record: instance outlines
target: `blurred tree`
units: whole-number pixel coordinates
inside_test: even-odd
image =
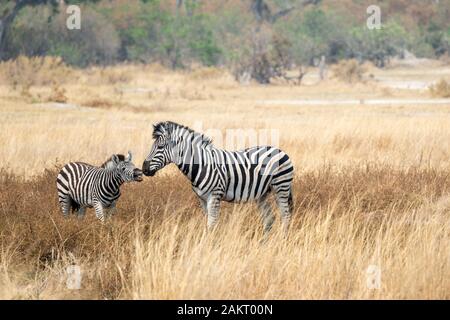
[[[59,55],[68,63],[79,66],[94,64],[106,64],[122,61],[159,62],[171,67],[187,67],[195,63],[210,65],[222,64],[231,68],[239,78],[241,74],[251,75],[260,82],[267,83],[271,77],[283,75],[285,69],[315,64],[321,56],[325,56],[327,63],[335,63],[342,59],[356,58],[360,61],[370,60],[383,67],[392,55],[401,54],[406,49],[418,56],[433,58],[450,52],[450,0],[440,1],[406,0],[384,0],[380,5],[383,11],[383,29],[372,32],[365,27],[365,0],[342,0],[338,7],[333,0],[235,0],[219,1],[185,0],[102,0],[0,0],[0,60],[14,58],[21,54],[29,56]],[[66,28],[65,4],[83,4],[83,33],[72,32]]]
[[[355,28],[352,32],[351,41],[348,42],[352,53],[352,57],[356,58],[360,61],[368,60],[373,62],[376,66],[381,68],[385,67],[390,58],[396,55],[401,55],[406,47],[408,39],[408,32],[399,24],[394,21],[390,21],[383,25],[382,29],[378,30],[369,30],[366,28]]]
[[[24,8],[10,29],[6,41],[6,49],[3,56],[5,60],[24,55],[31,57],[48,55],[61,57],[65,63],[82,67],[94,64],[105,65],[115,62],[118,57],[120,46],[120,37],[111,21],[92,6],[82,5],[82,32],[74,32],[68,29],[66,24],[67,15],[64,8],[60,8],[59,13],[54,13],[50,6],[44,5],[33,8],[31,7]]]
[[[196,61],[206,65],[212,65],[216,64],[221,53],[213,33],[211,16],[202,13],[198,10],[201,6],[200,1],[192,0],[189,1],[185,0],[184,5],[187,13],[183,14],[178,9],[175,15],[167,15],[163,23],[158,36],[159,40],[154,46],[156,47],[160,61],[172,68],[184,67],[188,66],[191,62]]]
[[[309,5],[316,5],[322,0],[272,0],[270,6],[268,0],[251,0],[250,9],[257,23],[252,29],[251,40],[251,45],[248,51],[248,57],[243,59],[240,62],[234,73],[238,79],[242,73],[248,74],[259,83],[270,83],[270,79],[276,77],[284,77],[286,69],[290,68],[289,49],[293,44],[280,34],[273,34],[270,28],[277,20],[290,14],[295,10],[299,10]],[[277,8],[277,10],[270,9],[272,7]],[[269,25],[269,28],[263,25]]]
[[[176,0],[176,3],[177,15],[183,6],[184,6],[185,9],[188,16],[192,16],[192,15],[197,7],[198,8],[200,5],[200,0]]]
[[[448,52],[449,46],[449,40],[448,33],[440,28],[436,23],[432,22],[428,25],[427,31],[425,37],[425,42],[430,45],[433,49],[436,56],[440,56]]]
[[[0,60],[2,60],[4,56],[5,43],[6,35],[11,26],[21,9],[27,6],[34,6],[39,5],[48,4],[52,6],[54,12],[56,12],[58,7],[62,1],[58,0],[4,0],[2,6],[3,11],[0,16]],[[65,0],[64,2],[67,4],[78,4],[90,2],[97,2],[100,0]]]
[[[63,0],[65,1],[57,0],[3,0],[0,6],[0,60],[4,60],[5,42],[6,36],[10,28],[18,14],[24,7],[30,6],[45,5],[49,5],[52,7],[53,13],[57,13],[59,5],[63,3],[68,4],[72,4],[95,3],[101,0]],[[177,0],[177,5],[180,5],[184,2],[181,0]],[[153,0],[140,0],[143,2],[148,2]],[[191,0],[192,3],[196,1]]]
[[[277,11],[274,14],[265,0],[251,0],[251,5],[250,7],[257,21],[261,22],[265,22],[274,23],[278,19],[288,14],[295,9],[311,4],[317,4],[322,0],[293,0],[273,1],[278,5],[276,6],[283,7]]]
[[[198,0],[185,0],[175,7],[170,9],[165,8],[161,1],[153,0],[146,4],[136,2],[132,5],[126,4],[127,12],[120,6],[113,8],[122,15],[119,19],[115,14],[109,15],[120,35],[121,41],[120,60],[139,61],[145,63],[159,62],[171,68],[184,68],[189,66],[194,62],[200,63],[204,65],[216,65],[222,55],[219,45],[218,37],[214,33],[214,27],[217,23],[213,15],[203,13],[203,3]],[[120,23],[121,19],[127,21],[127,23]],[[124,18],[124,14],[129,15]]]

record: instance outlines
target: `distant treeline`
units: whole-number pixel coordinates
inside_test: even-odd
[[[365,9],[374,1],[343,0],[338,2],[323,0],[234,0],[222,1],[188,0],[168,0],[126,1],[122,0],[80,1],[82,22],[80,30],[67,30],[66,25],[67,14],[62,6],[78,1],[67,1],[57,4],[48,1],[38,0],[22,7],[4,36],[1,55],[2,60],[24,55],[32,56],[51,55],[61,56],[66,63],[81,67],[96,64],[106,65],[126,61],[151,63],[156,61],[172,68],[182,68],[196,63],[209,66],[214,65],[226,66],[234,70],[254,70],[258,64],[267,64],[271,70],[296,65],[312,65],[324,55],[329,63],[342,59],[355,58],[361,61],[370,60],[382,68],[390,57],[403,53],[406,48],[417,56],[435,58],[448,53],[450,49],[450,0],[393,0],[379,1],[382,11],[382,28],[378,30],[369,30],[366,25],[367,14]],[[14,1],[7,1],[0,5],[0,13],[5,17],[11,12]]]

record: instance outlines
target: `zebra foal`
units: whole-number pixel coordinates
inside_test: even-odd
[[[56,182],[60,207],[63,215],[67,217],[71,210],[77,213],[78,217],[83,217],[87,207],[93,207],[97,218],[103,222],[105,218],[103,209],[114,210],[117,201],[120,196],[120,186],[125,182],[138,181],[142,181],[142,171],[136,167],[132,162],[132,156],[130,151],[127,156],[113,154],[101,167],[96,167],[92,165],[80,162],[72,162],[65,165],[58,174]]]
[[[293,208],[292,193],[293,167],[288,155],[279,149],[271,146],[264,146],[254,147],[239,151],[228,151],[214,147],[211,140],[187,127],[173,122],[160,122],[154,126],[153,133],[154,143],[148,155],[143,164],[143,173],[148,176],[152,176],[158,171],[170,163],[174,163],[187,177],[191,181],[193,190],[199,198],[203,208],[208,218],[208,228],[215,227],[219,216],[220,201],[237,202],[256,201],[260,210],[266,234],[271,229],[274,219],[267,197],[270,191],[274,192],[277,204],[281,212],[281,216],[284,232],[287,233]]]

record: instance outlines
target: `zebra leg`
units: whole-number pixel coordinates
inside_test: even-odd
[[[290,185],[286,190],[286,187],[282,188],[275,189],[276,202],[281,212],[281,219],[283,231],[285,236],[287,237],[292,213],[293,210],[292,193]]]
[[[203,212],[206,216],[208,214],[207,203],[207,201],[202,198],[199,197],[199,199],[201,206],[203,210]]]
[[[267,198],[267,195],[265,195],[257,201],[257,203],[263,223],[264,229],[264,234],[267,235],[271,229],[274,221],[274,216],[272,212],[272,208],[270,203]]]
[[[96,217],[102,222],[106,221],[105,220],[104,212],[102,204],[99,202],[95,202],[93,206],[94,206]]]
[[[116,214],[117,213],[116,202],[113,202],[108,209],[108,216],[110,217]]]
[[[62,214],[66,219],[69,215],[71,207],[71,199],[69,195],[67,194],[63,194],[65,195],[59,195],[59,202]]]
[[[219,197],[215,195],[211,195],[208,199],[207,204],[207,209],[208,219],[207,223],[208,229],[213,229],[217,223],[218,217],[219,219],[220,203],[220,197]]]
[[[83,219],[85,215],[86,208],[84,207],[80,207],[77,212],[77,215],[78,219]]]

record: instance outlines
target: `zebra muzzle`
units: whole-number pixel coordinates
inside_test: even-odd
[[[151,169],[150,168],[149,162],[145,161],[143,164],[143,174],[147,176],[155,176],[153,175],[157,172],[155,171],[157,170]]]
[[[138,169],[134,169],[133,174],[133,178],[134,180],[139,182],[143,181],[143,174],[142,170]]]
[[[146,176],[154,176],[156,172],[155,170],[146,170],[145,173]]]

